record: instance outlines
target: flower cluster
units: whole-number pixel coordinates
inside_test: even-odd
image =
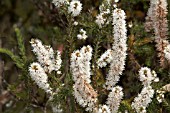
[[[134,98],[134,102],[132,102],[132,105],[131,105],[133,109],[135,109],[137,113],[146,113],[146,108],[148,107],[149,103],[151,103],[154,93],[154,91],[151,85],[152,82],[158,82],[159,80],[159,78],[157,78],[157,73],[156,75],[155,71],[151,71],[150,69],[146,67],[142,67],[139,71],[139,76],[140,80],[142,83],[144,87],[143,88],[140,94],[138,94],[138,96]]]
[[[94,21],[98,24],[99,28],[102,28],[105,24],[109,24],[109,22],[110,22],[108,18],[110,16],[106,16],[110,14],[110,9],[108,9],[105,11],[99,12],[101,13],[96,16],[96,21]]]
[[[165,66],[165,62],[163,61],[165,61],[164,52],[165,47],[169,44],[167,40],[168,30],[168,23],[167,18],[166,18],[168,13],[167,10],[167,1],[165,0],[151,0],[150,3],[150,9],[149,7],[146,19],[145,28],[147,32],[152,31],[150,30],[154,29],[155,39],[156,44],[156,48],[158,52],[158,56],[160,59],[160,64],[163,68]]]
[[[52,109],[53,113],[63,113],[63,109],[62,109],[60,104],[56,105],[52,104]]]
[[[139,70],[139,74],[140,76],[139,77],[141,82],[142,82],[144,86],[149,86],[154,80],[154,82],[158,82],[159,81],[159,77],[158,79],[156,72],[154,70],[152,71],[149,69],[151,68],[143,67]]]
[[[164,97],[165,91],[161,89],[162,90],[157,90],[156,93],[157,93],[157,97],[156,98],[159,103],[162,103],[164,99]]]
[[[92,48],[89,46],[84,46],[80,51],[78,50],[72,53],[71,58],[71,63],[70,67],[72,71],[73,79],[75,83],[73,87],[74,91],[74,95],[76,99],[76,100],[82,107],[86,107],[86,111],[94,111],[96,105],[97,99],[97,94],[89,83],[91,82],[90,77],[90,62],[92,55]]]
[[[102,107],[101,105],[101,109],[100,107],[97,113],[111,113],[109,107],[107,105],[103,105]]]
[[[119,86],[115,86],[117,87],[114,87],[110,93],[109,92],[108,98],[106,103],[109,107],[111,109],[111,113],[117,113],[118,109],[120,105],[120,103],[123,97],[123,91],[122,90],[123,88]]]
[[[49,46],[45,45],[43,45],[41,41],[37,39],[31,39],[31,41],[30,42],[33,49],[32,51],[36,54],[38,62],[41,64],[44,69],[46,73],[51,73],[53,70],[58,72],[59,73],[60,73],[59,69],[60,69],[62,61],[61,58],[60,52],[58,50],[56,54],[57,54],[55,58],[54,55],[55,54],[53,49]]]
[[[82,39],[86,40],[85,39],[87,38],[86,31],[82,29],[80,29],[80,34],[77,35],[77,38],[81,40]]]
[[[32,50],[36,55],[39,63],[32,63],[29,68],[29,72],[32,79],[36,82],[39,87],[43,89],[48,93],[52,93],[52,91],[48,83],[48,79],[47,74],[52,72],[53,71],[57,71],[58,74],[62,73],[58,70],[61,68],[61,64],[62,62],[60,53],[58,50],[56,54],[57,54],[56,57],[54,56],[55,54],[54,50],[49,46],[45,45],[43,45],[41,41],[37,39],[31,39],[31,42],[30,42],[32,46],[33,50]]]
[[[147,109],[149,102],[150,104],[152,100],[150,99],[153,98],[154,92],[154,91],[151,86],[147,86],[143,88],[140,94],[138,94],[137,98],[136,96],[133,103],[132,101],[132,105],[131,105],[133,109],[135,109],[137,113],[146,113],[146,107]]]
[[[165,57],[169,62],[170,60],[170,45],[167,45],[167,47],[165,47],[164,51]]]
[[[86,110],[89,111],[96,111],[99,113],[113,113],[117,112],[120,104],[121,100],[123,97],[122,87],[119,86],[113,87],[109,95],[106,103],[107,105],[100,106],[98,109],[96,105],[95,105],[97,101],[97,94],[89,83],[91,82],[90,79],[90,62],[92,55],[92,48],[89,46],[85,46],[80,50],[74,51],[71,56],[71,65],[70,67],[72,71],[73,77],[73,79],[75,83],[73,87],[74,91],[74,95],[76,100],[82,107],[86,107]]]
[[[80,1],[76,0],[72,0],[69,5],[68,9],[68,13],[72,13],[70,14],[74,17],[79,15],[82,9],[82,3],[81,5]]]
[[[121,75],[124,69],[125,61],[126,57],[127,43],[126,45],[127,37],[127,32],[125,18],[125,12],[122,10],[117,8],[115,9],[114,9],[112,17],[113,17],[113,26],[114,42],[112,47],[113,48],[108,50],[102,55],[101,56],[97,62],[98,66],[100,67],[104,67],[108,64],[106,63],[110,63],[110,69],[106,79],[106,83],[107,89],[112,90],[112,89],[114,86],[119,80],[119,75]]]
[[[107,64],[111,63],[111,61],[112,61],[114,56],[113,55],[113,50],[109,49],[105,52],[105,53],[101,55],[102,56],[98,59],[97,63],[100,68],[105,67],[106,67]]]
[[[73,16],[74,17],[78,16],[81,12],[82,10],[82,3],[78,0],[73,0],[70,2],[67,0],[53,0],[52,3],[58,8],[60,8],[62,6],[68,6],[67,9],[68,7],[67,12]]]
[[[157,97],[156,97],[159,103],[162,103],[164,99],[164,95],[166,92],[170,92],[170,84],[168,84],[164,86],[159,90],[157,90]]]
[[[73,76],[73,80],[76,81],[79,77],[80,74],[83,74],[83,78],[89,83],[91,82],[90,77],[91,73],[89,72],[91,71],[90,66],[90,62],[92,55],[92,50],[91,46],[84,46],[80,51],[78,50],[72,53],[71,58],[71,63],[70,67],[74,75]]]
[[[110,65],[110,69],[108,74],[106,80],[107,89],[110,89],[110,91],[119,80],[119,75],[122,75],[122,73],[125,67],[124,68],[125,64],[126,57],[127,53],[126,55],[127,46],[126,42],[127,40],[127,36],[126,32],[127,33],[125,17],[125,12],[123,10],[119,9],[116,8],[113,12],[113,28],[114,38],[114,42],[112,48],[113,52],[112,57],[113,57],[111,62]]]
[[[120,1],[119,0],[115,0],[116,3]]]
[[[112,1],[110,0],[104,0],[102,4],[101,4],[99,8],[100,12],[96,17],[96,22],[95,20],[96,24],[100,27],[99,28],[105,27],[103,26],[108,25],[111,21],[111,13],[110,9],[112,9]],[[113,1],[116,3],[120,1],[118,0]],[[117,5],[116,4],[113,5],[116,9]]]
[[[52,3],[58,8],[64,5],[69,4],[69,1],[67,0],[53,0]]]
[[[29,72],[31,77],[36,83],[38,86],[44,90],[46,90],[44,91],[51,94],[52,92],[52,88],[50,88],[50,85],[48,83],[48,79],[47,75],[42,67],[39,63],[32,63],[29,68]]]
[[[170,84],[168,84],[164,86],[163,85],[162,89],[167,92],[170,92]]]

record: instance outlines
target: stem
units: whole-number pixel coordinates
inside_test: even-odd
[[[61,77],[64,78],[64,82],[66,87],[70,89],[72,85],[69,84],[72,84],[70,80],[71,78],[71,71],[69,65],[70,67],[70,60],[71,54],[73,50],[74,46],[73,44],[74,40],[72,36],[73,28],[72,22],[72,18],[73,17],[69,16],[68,20],[70,20],[68,24],[68,30],[67,28],[68,33],[67,31],[68,35],[67,35],[68,37],[64,39],[66,39],[65,52],[64,57],[65,55],[65,64],[64,68],[65,66],[65,71],[63,72],[65,72],[63,76]],[[65,112],[69,113],[72,112],[73,104],[72,106],[71,96],[69,93],[66,98],[67,107],[67,111]]]
[[[0,56],[0,87],[1,91],[0,89],[0,95],[3,89],[2,85],[3,75],[2,76],[3,72],[3,67],[4,67],[2,62],[3,62],[1,58]],[[0,38],[0,49],[2,46],[2,42]],[[2,105],[0,105],[0,112],[2,112]]]

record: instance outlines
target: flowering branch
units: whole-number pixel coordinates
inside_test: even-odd
[[[160,59],[160,63],[161,67],[165,67],[165,58],[164,51],[165,47],[170,43],[167,41],[168,29],[168,23],[167,18],[166,18],[168,13],[167,6],[167,1],[165,0],[151,0],[150,4],[150,8],[148,10],[147,16],[148,15],[146,18],[145,28],[147,32],[152,31],[150,30],[154,29],[155,39],[156,45],[155,45],[158,52],[158,56]]]
[[[122,90],[123,88],[119,86],[116,86],[116,88],[115,86],[109,94],[108,97],[107,102],[106,102],[109,107],[111,110],[110,109],[111,113],[116,113],[118,111],[121,101],[123,98],[123,91]]]
[[[150,69],[146,67],[142,67],[139,71],[139,78],[142,83],[144,87],[143,86],[142,90],[140,94],[138,94],[138,96],[134,98],[134,103],[133,101],[131,105],[132,107],[132,108],[136,110],[137,113],[146,113],[146,109],[151,101],[152,101],[151,98],[153,98],[154,92],[153,88],[152,88],[151,84],[154,80],[154,82],[158,82],[160,80],[157,77],[157,73],[156,75],[155,71],[150,72],[152,71]]]
[[[38,86],[44,90],[45,90],[45,92],[52,94],[52,89],[48,83],[47,78],[48,80],[48,78],[44,70],[39,63],[32,63],[29,68],[30,75],[33,80],[35,81]]]
[[[45,92],[52,94],[52,89],[48,83],[48,78],[47,74],[52,72],[53,71],[57,71],[58,74],[62,73],[58,70],[61,68],[62,59],[61,61],[61,56],[59,51],[57,51],[57,55],[55,58],[54,55],[55,54],[53,49],[49,46],[45,45],[43,45],[41,41],[37,39],[31,39],[31,42],[30,42],[33,48],[33,50],[32,50],[36,55],[39,63],[32,63],[29,68],[29,73],[32,79],[36,82],[39,87],[45,90]]]
[[[91,82],[90,77],[90,62],[92,54],[92,48],[89,46],[84,46],[80,51],[78,50],[72,53],[71,58],[71,63],[70,67],[72,71],[73,77],[73,79],[75,83],[73,87],[74,91],[74,95],[76,99],[76,100],[82,107],[86,107],[86,110],[89,111],[94,111],[96,110],[97,94],[89,83]]]
[[[54,70],[58,72],[59,73],[60,73],[59,69],[60,69],[62,61],[61,58],[60,52],[58,50],[57,53],[56,57],[54,57],[54,53],[55,54],[53,49],[49,46],[45,45],[45,47],[40,40],[36,39],[32,39],[31,42],[30,42],[33,48],[32,52],[33,51],[36,54],[38,62],[42,65],[46,73],[50,73]]]
[[[122,10],[117,8],[115,9],[114,10],[112,15],[113,19],[112,23],[113,21],[113,26],[114,42],[111,50],[107,50],[100,58],[98,61],[98,65],[99,67],[103,67],[106,66],[106,63],[110,63],[110,69],[106,79],[106,83],[107,87],[108,90],[112,90],[112,89],[117,82],[119,81],[119,75],[121,75],[123,70],[124,70],[125,61],[126,57],[127,43],[126,45],[127,36],[126,31],[127,33],[126,27],[125,16],[125,12]]]

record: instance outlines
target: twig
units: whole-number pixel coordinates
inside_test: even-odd
[[[3,88],[2,87],[2,82],[3,74],[2,76],[3,72],[3,63],[0,55],[0,95],[1,93]],[[2,40],[0,38],[0,49],[2,46]],[[0,103],[0,112],[2,112],[2,105]]]
[[[3,90],[2,89],[2,79],[3,75],[2,77],[3,71],[3,62],[1,58],[1,55],[0,58],[0,90]],[[2,40],[0,38],[0,49],[2,46]],[[1,92],[3,91],[0,91]]]

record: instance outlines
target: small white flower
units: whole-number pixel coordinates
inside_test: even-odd
[[[63,109],[62,109],[60,104],[56,105],[52,105],[52,107],[53,113],[62,113],[63,111]]]
[[[57,71],[57,74],[62,74],[61,71]]]
[[[81,40],[82,39],[86,40],[85,39],[87,38],[86,31],[82,29],[80,29],[80,34],[77,35],[77,38]]]
[[[159,78],[157,78],[157,75],[155,71],[150,72],[152,71],[150,69],[146,67],[143,67],[139,70],[139,74],[140,78],[139,76],[141,82],[142,82],[144,86],[150,85],[153,81],[156,82],[160,81],[159,80]]]
[[[155,82],[159,82],[159,78],[157,78],[153,81]]]
[[[66,4],[69,4],[68,0],[53,0],[52,3],[58,8]]]
[[[108,20],[107,15],[110,14],[110,9],[106,9],[106,11],[102,11],[101,13],[96,16],[96,21],[94,21],[98,24],[99,28],[102,28],[104,24],[109,24],[109,20],[107,23],[106,21]]]
[[[98,59],[97,63],[100,68],[104,67],[108,64],[112,62],[110,61],[112,61],[114,56],[113,55],[113,50],[109,49],[105,52],[105,53],[101,55],[102,56]]]
[[[125,109],[124,113],[128,113],[127,109],[126,111]]]
[[[80,1],[76,0],[74,0],[70,2],[70,6],[68,8],[68,13],[71,13],[73,15],[71,16],[75,16],[74,17],[79,15],[82,9],[82,3],[81,5]]]
[[[170,60],[170,44],[166,47],[165,47],[164,51],[165,57],[167,60]]]
[[[98,15],[97,14],[96,21],[94,21],[98,24],[99,28],[102,28],[102,24],[103,26],[105,22],[107,20],[103,18],[103,14],[102,13]]]
[[[119,0],[115,0],[116,3],[120,1]]]
[[[72,24],[75,26],[79,25],[78,24],[78,22],[76,21]]]
[[[161,89],[156,91],[157,93],[157,97],[156,98],[159,103],[162,103],[164,99],[164,97],[165,91]]]
[[[128,27],[131,28],[132,28],[133,24],[132,21],[128,23]]]
[[[98,113],[111,113],[111,112],[108,106],[106,105],[104,105],[99,108]]]
[[[117,8],[117,4],[113,4],[113,7],[116,8]]]

